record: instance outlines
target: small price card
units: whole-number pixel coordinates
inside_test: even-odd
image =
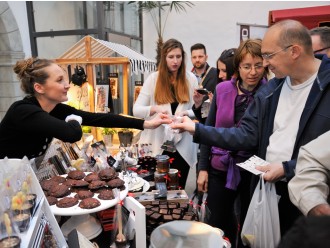
[[[264,173],[254,168],[257,166],[264,166],[269,164],[270,163],[262,159],[257,156],[253,155],[255,156],[253,156],[244,162],[242,163],[238,163],[237,165],[242,168],[256,175],[259,175]]]

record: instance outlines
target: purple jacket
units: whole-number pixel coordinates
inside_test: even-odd
[[[212,105],[216,104],[215,106],[215,111],[210,111],[209,116],[207,122],[207,126],[211,124],[208,121],[213,120],[213,125],[216,127],[231,127],[235,126],[235,101],[238,94],[238,90],[236,84],[236,80],[234,77],[232,80],[223,82],[217,85],[214,98]],[[224,171],[228,171],[227,176],[227,182],[226,187],[232,189],[236,189],[238,184],[240,180],[240,176],[239,169],[236,163],[242,162],[249,158],[253,154],[245,151],[230,151],[212,146],[214,147],[209,147],[211,153],[208,153],[211,159],[210,162],[212,167],[217,170]],[[265,84],[267,81],[264,79],[262,79],[261,84]],[[202,155],[203,150],[201,148],[201,157]],[[202,169],[200,165],[198,169]],[[251,98],[250,105],[253,99]]]

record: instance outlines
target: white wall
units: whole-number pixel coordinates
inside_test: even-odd
[[[29,31],[27,17],[26,2],[24,1],[7,1],[8,4],[16,20],[21,35],[23,47],[23,53],[24,51],[26,57],[30,57],[31,55],[31,48],[29,36]]]
[[[202,2],[198,1],[194,2],[193,8],[186,7],[186,12],[178,14],[173,10],[169,15],[163,37],[165,41],[172,37],[182,42],[187,56],[187,67],[189,70],[193,67],[190,61],[190,46],[196,43],[203,43],[206,47],[209,57],[208,61],[210,65],[214,66],[217,59],[223,50],[229,48],[238,46],[239,42],[239,23],[255,24],[264,26],[268,26],[268,16],[270,10],[274,10],[296,8],[316,6],[329,5],[329,1],[289,1],[266,1],[243,1],[238,2],[220,1],[208,1]],[[155,58],[156,52],[155,52],[157,36],[154,26],[149,14],[145,12],[143,26],[144,56],[151,58]]]
[[[223,50],[232,47],[238,46],[239,40],[239,27],[236,23],[244,23],[268,26],[268,15],[270,10],[316,6],[329,5],[329,1],[276,1],[271,2],[267,1],[206,1],[202,2],[198,1],[193,1],[194,5],[192,8],[187,7],[185,12],[178,14],[174,11],[169,14],[164,34],[164,41],[170,38],[175,38],[182,42],[187,55],[187,68],[191,69],[190,54],[190,46],[198,42],[204,43],[207,49],[210,64],[215,66],[215,62]],[[27,57],[31,55],[30,43],[26,10],[26,1],[7,1],[15,17],[20,30],[24,51]],[[153,23],[149,14],[145,13],[143,22],[144,56],[151,58],[155,58],[156,52],[155,52],[157,36]]]

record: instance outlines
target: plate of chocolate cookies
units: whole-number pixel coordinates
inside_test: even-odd
[[[126,196],[128,192],[128,187],[124,180],[123,181],[112,167],[96,172],[85,172],[76,170],[72,171],[65,175],[58,176],[39,182],[43,190],[47,200],[54,215],[67,216],[80,215],[92,213],[100,211],[116,205],[118,200],[114,196],[112,189],[116,188],[120,189],[120,199],[123,200]]]

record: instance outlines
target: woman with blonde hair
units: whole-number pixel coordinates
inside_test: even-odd
[[[27,95],[24,99],[14,102],[9,108],[6,114],[0,124],[0,159],[5,157],[12,158],[22,158],[26,156],[30,159],[44,155],[53,138],[72,143],[80,140],[82,136],[82,130],[81,125],[106,127],[134,128],[138,129],[155,128],[162,124],[172,122],[167,116],[162,114],[150,121],[127,117],[109,113],[94,113],[76,109],[63,103],[68,100],[68,93],[70,86],[67,75],[63,69],[52,60],[35,58],[32,57],[27,59],[18,61],[14,67],[14,71],[21,82],[21,88]]]
[[[140,93],[133,107],[133,115],[145,119],[152,119],[158,113],[166,113],[172,115],[177,115],[184,111],[188,111],[190,117],[195,117],[191,109],[193,104],[193,95],[194,89],[198,87],[197,78],[190,72],[186,71],[185,58],[186,54],[181,43],[174,39],[170,39],[163,44],[158,71],[151,74],[144,83]],[[141,135],[139,142],[141,144],[152,144],[152,156],[163,154],[175,159],[170,167],[179,170],[181,175],[179,182],[180,186],[184,188],[190,167],[197,163],[197,145],[192,142],[192,137],[187,133],[177,134],[173,141],[176,152],[167,151],[161,148],[166,139],[166,126],[163,125],[153,130],[144,130]]]

